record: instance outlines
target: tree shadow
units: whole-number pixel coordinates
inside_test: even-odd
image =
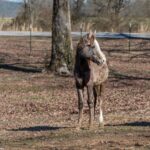
[[[14,71],[18,71],[28,73],[41,73],[42,71],[43,70],[38,68],[34,68],[32,67],[33,68],[30,67],[16,66],[13,64],[0,64],[0,69],[5,69]]]
[[[107,50],[104,49],[107,53],[109,57],[113,57],[114,52],[115,53],[120,54],[118,53],[122,54],[126,54],[128,52],[123,49],[118,48],[120,49],[118,49],[114,48],[116,49],[112,48],[110,48]]]
[[[110,72],[109,81],[112,87],[113,85],[113,88],[118,88],[122,87],[121,88],[126,86],[127,87],[136,86],[137,84],[136,80],[137,81],[150,81],[150,78],[148,77],[132,75],[127,74],[120,72],[116,71],[118,70],[110,69]]]
[[[110,81],[110,83],[112,83],[113,87],[115,88],[126,87],[124,86],[129,87],[130,87],[134,85],[134,83],[132,82],[127,82],[127,80],[123,79],[124,80],[120,79],[113,79],[113,77]],[[119,84],[115,85],[113,83],[117,83]]]
[[[110,74],[114,77],[120,80],[128,80],[126,79],[131,80],[145,80],[149,81],[150,79],[149,77],[139,77],[131,75],[129,75],[117,72],[116,70],[110,69]]]
[[[7,131],[28,131],[33,132],[46,131],[55,131],[60,129],[64,129],[68,127],[60,127],[46,126],[34,126],[32,127],[27,127],[15,129],[10,129]]]
[[[122,124],[118,124],[112,125],[109,124],[105,126],[126,126],[139,127],[149,127],[150,126],[150,122],[144,121],[139,122],[141,121],[136,121],[134,122],[130,122]]]
[[[135,121],[137,122],[131,122],[123,124],[121,125],[128,126],[138,126],[145,127],[150,126],[150,122],[143,121],[141,122]]]
[[[129,61],[133,60],[131,59],[140,58],[149,58],[150,56],[150,55],[147,51],[146,53],[139,54],[133,55],[135,56],[130,57]]]

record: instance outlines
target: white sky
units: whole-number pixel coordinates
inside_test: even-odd
[[[22,2],[24,0],[5,0],[7,1],[18,2]]]

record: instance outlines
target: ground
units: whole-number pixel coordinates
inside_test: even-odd
[[[29,41],[25,38],[0,38],[0,150],[10,149],[11,150],[29,150],[40,149],[45,150],[52,149],[56,150],[67,149],[72,149],[76,150],[81,149],[103,149],[119,150],[126,149],[130,150],[138,149],[142,149],[150,150],[150,144],[150,76],[149,41],[139,40],[131,40],[131,50],[128,49],[128,40],[99,40],[101,46],[107,57],[109,65],[110,71],[109,79],[105,85],[103,109],[104,109],[105,128],[98,128],[98,107],[93,130],[89,130],[87,126],[88,120],[88,107],[85,99],[84,119],[83,126],[81,130],[77,132],[76,127],[78,115],[77,96],[73,77],[61,77],[50,72],[47,73],[44,69],[50,57],[50,39],[35,38],[32,42],[32,50],[30,51]],[[76,45],[76,40],[74,40],[74,45]]]

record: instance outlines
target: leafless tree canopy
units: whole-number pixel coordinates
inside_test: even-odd
[[[30,25],[32,25],[33,30],[50,30],[51,28],[52,9],[52,1],[50,0],[43,0],[45,1],[39,0],[24,0],[24,2],[22,6],[22,8],[20,12],[16,18],[14,19],[13,24],[19,29],[28,30]]]
[[[132,32],[145,32],[150,31],[150,0],[70,0],[71,10],[72,31],[73,30],[77,30],[79,29],[79,25],[82,23],[84,27],[84,30],[89,30],[89,28],[93,28],[99,31],[106,31],[123,32],[127,32],[129,28],[129,24],[132,24]],[[29,26],[29,24],[32,24],[33,29],[36,30],[40,30],[47,31],[51,30],[52,16],[52,8],[53,0],[24,0],[24,2],[21,10],[17,17],[13,20],[13,25],[15,25],[17,29],[21,30],[27,30]]]

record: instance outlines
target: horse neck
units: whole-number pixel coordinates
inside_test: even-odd
[[[84,50],[80,47],[77,47],[76,55],[75,60],[75,69],[77,70],[81,70],[79,69],[84,70],[89,69],[91,65],[91,60],[84,58],[80,57],[79,51]]]
[[[97,40],[95,38],[94,42],[94,46],[95,46],[96,53],[98,56],[99,57],[105,62],[106,62],[106,58],[104,53],[102,51]]]

